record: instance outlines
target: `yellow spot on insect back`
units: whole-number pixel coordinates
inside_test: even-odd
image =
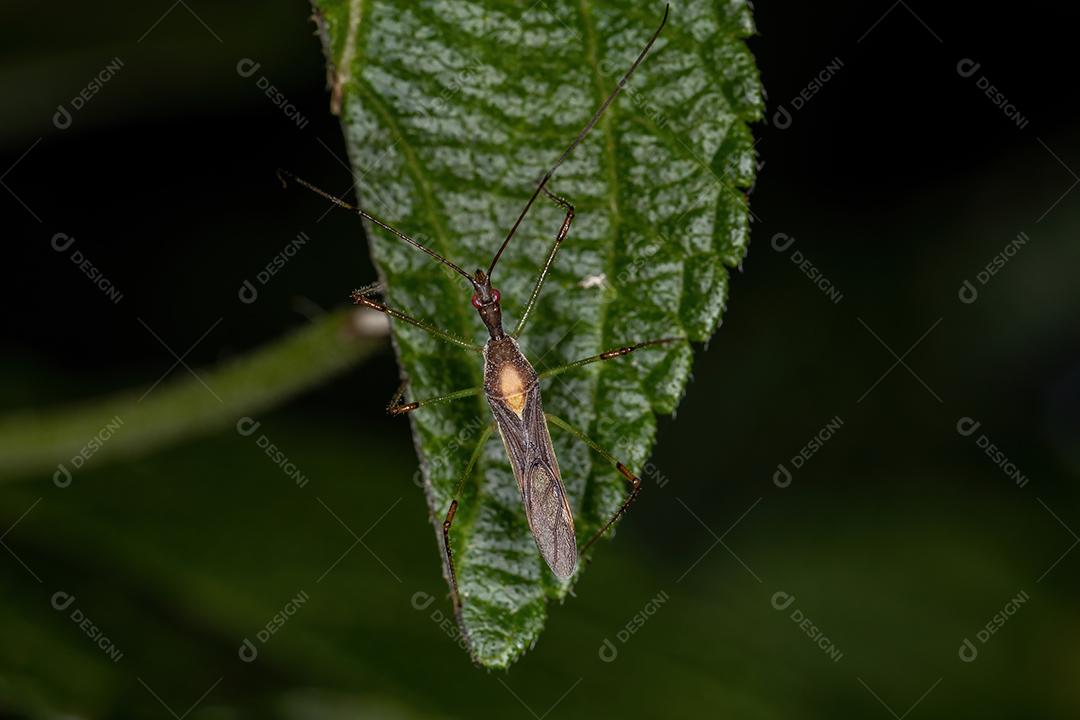
[[[520,418],[522,414],[526,398],[524,383],[519,371],[513,365],[507,364],[501,369],[499,377],[499,388],[502,399]]]

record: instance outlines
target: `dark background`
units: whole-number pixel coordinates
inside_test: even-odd
[[[984,4],[756,4],[759,35],[751,40],[773,116],[837,58],[843,65],[782,129],[769,121],[755,127],[762,170],[750,200],[755,219],[750,255],[735,278],[724,326],[696,360],[694,380],[675,420],[663,421],[653,462],[668,484],[650,487],[564,606],[551,608],[546,635],[508,674],[479,671],[430,616],[449,609],[406,424],[383,415],[397,377],[390,349],[266,416],[264,424],[359,530],[399,497],[403,499],[365,541],[404,578],[393,584],[373,557],[357,547],[250,665],[238,661],[236,648],[346,546],[350,537],[324,514],[297,507],[278,470],[233,431],[198,436],[143,457],[89,468],[69,493],[57,493],[46,474],[6,478],[0,488],[0,525],[8,529],[37,498],[44,498],[3,542],[47,581],[37,584],[8,552],[1,555],[0,715],[161,717],[182,713],[210,687],[190,717],[596,716],[652,717],[722,712],[732,717],[1027,717],[1068,718],[1080,712],[1075,482],[1080,470],[1080,295],[1077,291],[1080,145],[1073,45],[1080,11],[1038,1],[997,11]],[[287,166],[334,190],[349,185],[338,121],[329,114],[321,52],[304,3],[178,4],[138,43],[169,6],[167,2],[20,6],[1,9],[3,121],[0,125],[0,207],[6,224],[2,408],[42,410],[153,383],[174,361],[137,317],[181,353],[219,317],[225,318],[185,359],[195,368],[235,357],[306,323],[314,308],[340,308],[348,291],[374,276],[360,227],[343,213],[311,225],[311,204],[279,189],[273,169]],[[236,302],[237,289],[302,226],[316,227],[309,244],[249,307]],[[55,587],[67,588],[125,655],[113,664],[48,601]],[[116,307],[48,242],[66,232],[125,295]],[[125,66],[61,132],[52,115],[116,55]],[[310,123],[300,131],[235,67],[252,57]],[[772,476],[836,416],[843,426],[782,488]],[[984,287],[975,277],[1021,231],[1031,238]],[[1020,488],[975,443],[984,433],[1030,481]],[[844,653],[834,662],[790,618],[798,608]],[[976,85],[985,75],[1029,122],[1020,129]],[[843,294],[835,304],[791,260],[797,250]],[[1020,593],[1029,598],[985,644],[975,634]],[[625,643],[617,634],[660,593],[667,598]],[[409,605],[418,590],[439,598],[423,612]],[[976,303],[957,299],[965,278],[979,286]],[[955,430],[962,416],[983,423],[971,438]],[[965,637],[979,648],[974,663],[957,656]],[[615,663],[598,657],[605,638],[618,648]],[[797,239],[785,252],[770,244],[777,232]],[[971,78],[956,71],[965,57],[981,64]],[[771,604],[778,591],[796,598],[783,612]],[[691,574],[674,579],[711,547]]]

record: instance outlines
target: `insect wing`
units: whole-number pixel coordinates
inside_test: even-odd
[[[492,404],[493,412],[518,483],[529,525],[539,550],[553,573],[561,579],[569,578],[576,570],[578,556],[575,537],[573,516],[568,502],[540,400],[539,385],[533,385],[526,393],[520,417],[510,409],[497,402]]]

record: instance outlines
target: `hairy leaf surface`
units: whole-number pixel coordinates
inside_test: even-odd
[[[359,199],[365,208],[467,268],[485,267],[543,172],[558,157],[625,71],[659,21],[664,5],[632,1],[410,2],[316,0],[316,14],[328,58],[334,108],[340,113]],[[748,123],[760,117],[762,102],[756,68],[743,40],[754,31],[747,3],[692,0],[676,3],[656,47],[593,132],[557,172],[550,188],[576,205],[577,217],[520,344],[538,371],[636,341],[676,335],[704,342],[716,331],[726,301],[729,275],[746,253],[749,231],[745,192],[754,181],[755,159]],[[543,563],[528,529],[515,479],[496,435],[483,449],[476,471],[466,483],[452,537],[463,603],[463,622],[475,660],[487,666],[507,666],[537,640],[544,621],[546,602],[567,592]],[[650,455],[658,416],[674,412],[691,372],[692,348],[686,344],[648,350],[552,378],[544,387],[544,407],[586,432],[637,472]],[[388,304],[480,344],[487,334],[471,306],[469,285],[417,250],[368,227],[373,256],[388,287]],[[481,396],[414,412],[410,418],[437,537],[457,481],[491,415]],[[413,400],[480,384],[482,359],[402,323],[394,323],[394,344]],[[552,427],[553,439],[576,520],[582,544],[622,502],[627,490],[619,474],[581,442]],[[562,220],[561,209],[541,199],[527,218],[495,271],[508,331],[514,327]],[[647,476],[639,511],[653,490]]]

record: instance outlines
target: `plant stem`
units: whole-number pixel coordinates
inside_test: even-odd
[[[385,332],[358,330],[356,310],[331,313],[285,337],[213,368],[189,374],[177,369],[178,377],[149,390],[141,388],[51,411],[22,411],[0,418],[0,482],[32,477],[45,471],[62,483],[65,470],[74,474],[87,463],[95,467],[115,459],[142,455],[171,443],[236,423],[243,416],[269,409],[359,363],[384,344]]]

